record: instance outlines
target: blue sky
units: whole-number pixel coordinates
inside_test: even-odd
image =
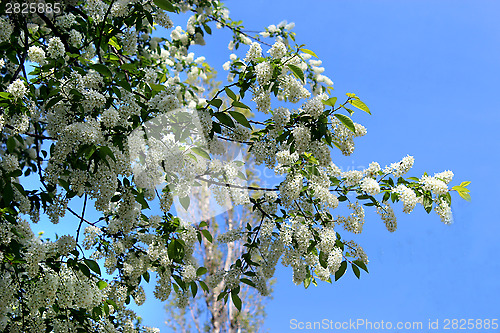
[[[233,19],[243,19],[246,29],[257,30],[285,19],[296,24],[297,42],[305,44],[321,58],[327,74],[334,82],[334,95],[342,100],[346,92],[354,92],[371,108],[372,116],[357,111],[352,119],[367,126],[368,134],[357,141],[355,153],[348,158],[333,152],[334,162],[345,169],[363,167],[376,160],[382,165],[398,161],[407,154],[414,155],[416,162],[411,174],[418,177],[425,171],[432,173],[450,169],[455,173],[454,186],[465,180],[471,180],[472,202],[465,202],[454,192],[453,199],[454,224],[446,227],[433,212],[428,216],[421,207],[410,215],[403,214],[400,206],[396,206],[398,229],[395,233],[389,233],[377,215],[368,211],[363,234],[355,238],[364,248],[370,259],[369,274],[363,274],[359,281],[350,271],[339,281],[333,284],[323,283],[305,290],[291,282],[291,269],[278,268],[274,297],[268,304],[265,328],[272,332],[297,332],[289,326],[292,319],[303,322],[329,320],[336,322],[365,319],[375,322],[422,322],[426,333],[429,319],[439,321],[439,330],[443,331],[444,319],[500,319],[500,265],[497,256],[500,251],[500,220],[496,215],[496,191],[500,186],[497,173],[500,136],[500,101],[497,97],[500,86],[500,25],[498,21],[500,1],[471,1],[384,0],[370,1],[346,0],[320,0],[309,2],[295,0],[251,1],[227,1]],[[222,66],[231,52],[226,49],[229,33],[213,29],[216,37],[207,38],[207,47],[196,47],[196,54],[206,56],[208,62],[222,73]],[[151,301],[139,310],[146,323],[168,332],[164,323],[165,313],[160,303]],[[247,52],[244,46],[239,54]],[[357,332],[368,331],[360,327]]]

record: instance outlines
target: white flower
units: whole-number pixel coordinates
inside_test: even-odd
[[[331,86],[333,85],[333,81],[325,75],[320,74],[316,76],[316,80],[321,83],[325,83],[327,86]]]
[[[246,56],[244,60],[246,62],[253,60],[262,56],[262,49],[259,43],[255,42],[254,42],[250,45],[250,49],[247,52]]]
[[[440,179],[447,184],[448,184],[452,181],[454,174],[452,171],[448,170],[440,173],[435,173],[434,178],[436,178]]]
[[[155,22],[159,24],[161,26],[167,29],[169,29],[173,27],[173,22],[165,11],[158,10],[155,17]]]
[[[287,108],[281,107],[278,108],[273,110],[273,114],[272,117],[275,122],[276,126],[279,128],[283,128],[290,120],[290,112]]]
[[[385,206],[377,208],[377,213],[382,216],[381,217],[385,224],[388,231],[390,232],[394,232],[397,228],[397,220],[393,210],[391,206],[387,205],[385,205]]]
[[[370,195],[376,195],[380,193],[380,187],[378,183],[375,179],[367,177],[366,177],[361,181],[360,185],[361,189]]]
[[[49,41],[47,50],[48,52],[49,57],[53,58],[57,58],[61,57],[65,54],[65,50],[64,45],[59,37],[51,37]]]
[[[65,235],[62,236],[57,240],[57,244],[58,250],[61,255],[66,255],[76,248],[76,242],[73,236]]]
[[[366,177],[373,177],[377,175],[377,174],[381,169],[379,163],[375,162],[373,162],[369,164],[369,167],[365,170],[364,171]]]
[[[261,89],[260,89],[256,91],[255,90],[252,100],[253,101],[257,104],[257,109],[262,112],[267,113],[268,113],[269,110],[271,106],[271,99],[269,93],[266,92]]]
[[[30,61],[35,62],[41,65],[45,63],[45,58],[46,56],[44,51],[41,47],[35,46],[31,46],[28,51],[28,57]]]
[[[70,13],[57,17],[56,22],[56,26],[63,28],[70,28],[73,24],[77,23],[76,18],[73,14]]]
[[[119,114],[117,110],[111,108],[106,110],[102,113],[101,120],[105,127],[109,128],[115,126],[116,124],[119,120]]]
[[[443,223],[447,224],[451,224],[453,222],[453,218],[451,210],[451,208],[446,201],[442,198],[441,197],[438,203],[435,207],[434,209],[435,211],[438,215]]]
[[[17,79],[7,87],[7,92],[13,95],[15,99],[21,99],[25,96],[27,92],[27,88],[25,87],[24,83],[21,79]]]
[[[76,47],[80,47],[83,41],[83,37],[81,33],[74,29],[73,28],[70,32],[70,36],[69,41],[72,46]]]
[[[400,162],[396,163],[391,163],[390,168],[386,168],[385,173],[388,171],[394,175],[395,177],[399,177],[407,173],[412,167],[414,163],[414,159],[413,156],[411,156],[407,155],[407,156],[403,158]]]
[[[334,229],[329,227],[324,227],[320,232],[320,238],[321,240],[319,246],[318,244],[318,248],[322,251],[326,253],[330,253],[334,248],[336,239],[337,239],[336,233]]]
[[[187,283],[189,283],[195,280],[196,280],[197,275],[196,274],[196,269],[194,266],[190,265],[185,265],[187,266],[184,266],[182,273],[183,280]]]
[[[410,213],[414,208],[418,200],[414,191],[402,184],[400,184],[392,191],[399,194],[399,199],[403,202],[404,206],[403,211],[406,213]]]
[[[316,96],[302,105],[302,109],[305,113],[310,115],[314,118],[316,119],[321,115],[324,110],[325,105],[321,102],[327,97],[322,94],[317,96]]]
[[[282,42],[281,41],[277,41],[271,48],[268,52],[271,56],[272,58],[276,59],[280,59],[284,56],[286,55],[287,51],[286,45]]]
[[[299,100],[311,97],[310,96],[310,92],[292,75],[288,75],[283,78],[281,85],[283,88],[283,97],[287,99],[290,103],[297,103]]]
[[[9,20],[2,17],[0,17],[0,43],[7,42],[8,42],[14,30],[13,26],[12,25],[9,21]]]
[[[113,5],[111,9],[111,17],[124,17],[128,15],[129,11],[128,5],[130,1],[128,0],[117,0]]]
[[[292,132],[295,143],[295,147],[297,152],[300,153],[304,152],[311,140],[311,133],[309,129],[303,126],[298,126],[293,129]]]
[[[221,243],[230,243],[235,241],[241,239],[243,235],[241,229],[237,228],[239,229],[233,229],[229,230],[222,234],[221,234],[217,237],[217,241]]]
[[[342,173],[342,178],[344,178],[345,186],[350,187],[348,186],[353,186],[359,183],[363,177],[363,172],[358,170],[351,170]]]
[[[426,191],[432,191],[434,194],[439,195],[443,195],[447,193],[448,191],[448,187],[446,183],[436,178],[428,176],[423,176],[420,180],[420,181],[423,185],[423,189]]]
[[[15,155],[7,154],[5,155],[4,155],[2,160],[1,163],[2,168],[8,173],[16,170],[19,169],[19,163],[16,156]]]
[[[335,247],[330,253],[327,260],[327,266],[331,274],[335,274],[335,273],[340,267],[343,258],[341,249],[337,247]]]
[[[272,66],[269,62],[265,61],[255,66],[255,71],[257,78],[258,81],[261,86],[267,85],[271,79],[272,78],[273,70]]]

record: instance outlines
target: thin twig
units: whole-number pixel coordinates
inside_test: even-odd
[[[232,188],[247,189],[251,190],[268,191],[278,191],[277,187],[273,189],[271,188],[265,188],[250,186],[241,186],[227,183],[223,183],[206,179],[200,176],[196,176],[195,178],[211,184],[228,187]]]
[[[76,243],[78,243],[79,236],[81,227],[84,221],[84,217],[87,203],[88,195],[89,194],[85,193],[84,202],[81,215],[80,222],[77,231],[76,239]]]

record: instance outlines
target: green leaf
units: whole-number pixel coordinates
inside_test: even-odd
[[[229,111],[230,115],[239,123],[244,126],[250,129],[252,129],[252,128],[246,117],[242,113],[235,111]],[[240,103],[239,101],[238,103]]]
[[[215,106],[216,108],[220,108],[220,107],[222,104],[222,100],[220,99],[214,99],[210,101],[208,101],[208,104]]]
[[[192,281],[190,284],[191,289],[193,298],[196,296],[198,289],[196,282]]]
[[[204,150],[199,147],[192,147],[191,150],[192,151],[196,154],[206,159],[211,159],[209,154]]]
[[[162,91],[166,89],[166,86],[164,85],[159,84],[149,83],[149,85],[153,91]]]
[[[224,298],[227,294],[228,293],[224,291],[220,293],[217,298],[217,301],[219,301]]]
[[[469,185],[470,184],[472,183],[469,181],[464,181],[466,182],[462,182],[460,185],[461,187],[465,187]]]
[[[121,47],[117,42],[117,41],[116,37],[113,37],[109,39],[108,44],[112,46],[117,50],[120,50],[121,48]]]
[[[351,266],[354,273],[359,280],[360,277],[360,271],[358,267],[356,265],[352,264]]]
[[[312,51],[308,49],[301,49],[301,51],[314,57],[318,58],[318,56]]]
[[[328,266],[328,256],[325,252],[321,251],[319,254],[319,262],[323,268],[327,268]]]
[[[190,203],[190,199],[189,196],[185,196],[187,197],[179,198],[179,201],[184,209],[187,211],[189,207]]]
[[[100,157],[104,160],[105,160],[106,156],[109,156],[115,163],[116,161],[116,159],[113,153],[110,148],[106,146],[101,146],[103,147],[100,147],[98,152]]]
[[[218,112],[213,115],[221,122],[221,123],[232,128],[235,128],[235,125],[230,116],[222,112]]]
[[[369,273],[366,265],[363,261],[359,260],[356,260],[352,262],[357,265],[359,267],[366,271],[368,273]]]
[[[150,275],[148,271],[147,271],[142,274],[142,275],[145,281],[149,283],[150,279]]]
[[[341,278],[344,274],[347,268],[347,261],[343,261],[340,266],[338,270],[335,273],[335,281],[336,281]]]
[[[167,252],[170,258],[175,261],[178,262],[182,262],[180,261],[184,258],[185,252],[184,246],[182,244],[178,239],[173,239],[170,243],[167,248]]]
[[[59,96],[54,97],[48,101],[45,107],[46,110],[48,110],[56,104],[63,99],[63,96],[59,95]]]
[[[12,136],[7,139],[7,150],[11,153],[13,153],[16,147],[16,141],[14,137]]]
[[[3,99],[11,99],[12,95],[10,93],[6,92],[0,92],[0,98]]]
[[[102,64],[95,64],[91,66],[90,67],[95,70],[102,75],[107,77],[111,77],[112,75],[112,74],[108,67]]]
[[[69,191],[69,182],[65,180],[61,179],[58,179],[58,181],[62,188],[63,187],[68,193]]]
[[[163,9],[170,12],[176,12],[175,8],[173,6],[170,1],[166,0],[153,0],[156,5],[162,9]]]
[[[325,105],[329,106],[334,107],[337,100],[337,97],[332,97],[326,100],[322,100],[322,103]]]
[[[243,108],[250,110],[251,110],[250,107],[239,101],[233,101],[232,104],[232,106]]]
[[[431,197],[426,195],[425,195],[423,199],[423,205],[426,212],[429,213],[431,212],[433,204],[433,201]]]
[[[350,109],[343,105],[341,106],[347,111],[348,111],[351,116],[354,114],[354,111]]]
[[[224,88],[224,89],[228,97],[232,99],[233,101],[237,101],[237,97],[235,93],[230,89],[227,87]]]
[[[455,186],[451,188],[453,189],[451,190],[454,190],[458,192],[464,192],[469,193],[470,191],[470,190],[464,187],[460,186]]]
[[[150,208],[148,203],[147,202],[144,197],[144,193],[140,193],[136,195],[136,201],[141,204],[142,209],[148,209]]]
[[[334,116],[338,119],[350,130],[354,133],[355,133],[355,127],[353,121],[347,116],[340,114],[334,114]]]
[[[461,191],[458,191],[458,193],[461,197],[467,201],[471,201],[471,197],[469,193]]]
[[[113,300],[109,299],[108,298],[105,302],[109,304],[110,305],[111,305],[116,309],[114,310],[118,310],[118,306],[117,305]]]
[[[90,271],[88,267],[82,263],[78,263],[78,267],[83,274],[88,277],[90,277]]]
[[[212,34],[212,30],[211,29],[206,23],[202,23],[203,26],[206,32],[211,35]]]
[[[304,74],[301,68],[297,66],[292,64],[288,64],[287,66],[289,67],[293,74],[303,82],[304,82]]]
[[[85,264],[93,271],[97,274],[100,275],[101,275],[101,273],[99,265],[93,260],[88,259],[84,259]]]
[[[100,291],[101,290],[102,290],[107,287],[108,283],[102,280],[99,280],[97,283],[97,285]]]
[[[208,287],[204,281],[199,281],[200,287],[207,293],[209,293],[209,289]]]
[[[253,287],[255,287],[255,286],[254,282],[249,279],[245,278],[241,278],[240,280],[241,282]]]
[[[135,72],[137,68],[135,67],[137,66],[132,63],[125,63],[120,65],[120,68],[130,72]]]
[[[238,295],[239,294],[235,292],[231,292],[231,298],[233,302],[233,303],[238,310],[239,311],[241,311],[242,306],[242,302]]]
[[[303,283],[304,283],[304,285],[305,289],[306,289],[310,286],[312,279],[310,276],[306,278]]]
[[[127,80],[123,79],[125,80],[117,80],[116,83],[118,85],[124,89],[130,92],[132,92],[132,89],[130,85]]]
[[[201,231],[201,232],[207,240],[211,243],[213,242],[213,240],[212,236],[208,230],[204,229],[202,230]]]
[[[109,316],[110,314],[109,305],[107,303],[103,303],[102,306],[103,309],[106,315]]]
[[[351,100],[348,102],[357,108],[371,115],[371,113],[369,109],[366,105],[366,104],[362,102],[362,101],[358,99],[353,99],[355,100]]]
[[[199,267],[196,272],[196,275],[199,276],[200,276],[207,273],[208,269],[207,271],[207,268],[203,267]]]
[[[2,195],[4,203],[5,203],[10,206],[11,201],[12,201],[14,196],[14,192],[11,186],[11,184],[9,181],[4,187],[2,190]]]
[[[16,187],[21,194],[26,197],[26,193],[23,186],[21,184],[14,182],[11,184],[15,186],[13,187]],[[22,176],[22,171],[18,170],[21,174]],[[20,176],[19,174],[18,178]]]

